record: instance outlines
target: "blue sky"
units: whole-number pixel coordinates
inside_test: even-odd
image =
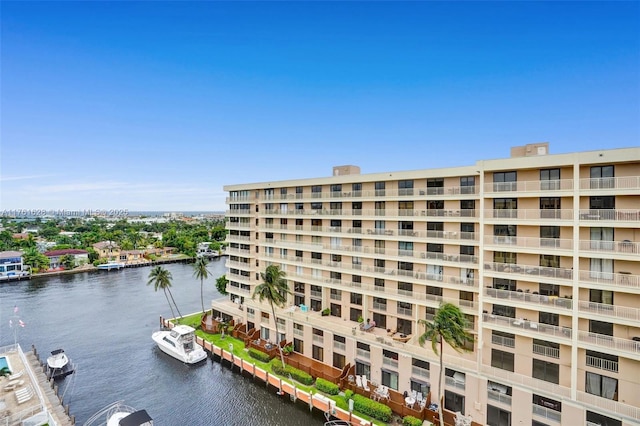
[[[333,165],[356,164],[366,173],[471,165],[475,160],[508,157],[510,147],[549,140],[551,153],[639,146],[640,136],[640,2],[309,2],[1,2],[1,32],[0,209],[225,210],[223,185],[288,179],[330,176]]]

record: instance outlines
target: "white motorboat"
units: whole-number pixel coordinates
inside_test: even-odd
[[[121,269],[125,267],[125,264],[120,262],[109,262],[107,263],[98,265],[97,268],[101,270]]]
[[[153,420],[145,410],[137,410],[124,404],[123,401],[117,401],[100,410],[85,422],[83,426],[153,426]]]
[[[152,338],[156,343],[159,349],[163,352],[171,356],[188,364],[194,364],[206,359],[207,355],[205,351],[195,342],[195,328],[185,325],[178,325],[168,331],[157,331],[152,334]]]
[[[47,359],[47,371],[50,378],[56,379],[65,377],[70,374],[74,371],[73,367],[63,349],[57,349],[52,351],[50,356]]]

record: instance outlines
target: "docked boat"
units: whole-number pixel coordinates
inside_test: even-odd
[[[57,349],[52,351],[50,356],[47,359],[47,373],[50,378],[58,379],[63,378],[70,374],[74,371],[73,365],[65,353],[63,349]]]
[[[109,262],[107,263],[98,265],[97,268],[101,270],[105,270],[120,269],[125,267],[125,264],[121,262]]]
[[[123,401],[117,401],[103,408],[86,421],[83,426],[153,426],[153,420],[145,410],[137,410],[127,405],[125,405]]]
[[[185,325],[176,325],[173,329],[166,331],[157,331],[152,334],[152,338],[156,343],[159,349],[163,352],[179,360],[188,364],[194,364],[204,360],[207,356],[206,352],[195,342],[195,328]]]

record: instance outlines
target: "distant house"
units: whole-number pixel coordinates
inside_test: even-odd
[[[59,250],[48,251],[43,254],[50,259],[50,269],[57,269],[63,266],[61,262],[61,257],[68,255],[72,256],[74,260],[74,266],[79,266],[88,263],[88,253],[86,250],[76,249],[63,249]]]
[[[104,259],[111,261],[115,261],[119,260],[120,254],[120,248],[118,244],[113,241],[102,241],[91,245],[98,254],[99,258]]]
[[[12,238],[14,239],[18,239],[22,240],[24,239],[28,239],[29,235],[28,233],[24,232],[20,233],[16,233],[12,234]]]
[[[144,257],[145,252],[141,250],[121,250],[119,256],[119,261],[124,263],[131,264],[147,263],[147,261]]]
[[[19,251],[2,251],[0,254],[0,280],[9,278],[13,276],[20,276],[29,274],[24,269],[22,253]]]

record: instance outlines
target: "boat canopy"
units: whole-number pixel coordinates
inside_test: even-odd
[[[127,416],[120,420],[119,425],[122,426],[139,426],[147,424],[152,424],[152,419],[149,415],[146,410],[139,410]]]

